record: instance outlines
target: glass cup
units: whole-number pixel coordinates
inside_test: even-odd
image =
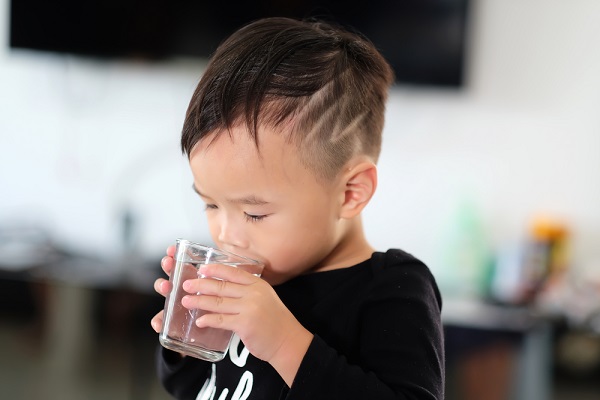
[[[175,255],[175,266],[170,276],[171,290],[165,300],[163,328],[159,336],[160,344],[166,348],[197,358],[214,362],[222,360],[225,356],[233,335],[232,331],[209,327],[201,328],[196,326],[195,321],[207,312],[199,309],[187,309],[181,303],[182,298],[189,294],[181,286],[187,279],[205,278],[198,270],[202,264],[222,264],[241,269],[260,277],[264,266],[261,262],[231,253],[181,239],[177,239],[177,243]]]

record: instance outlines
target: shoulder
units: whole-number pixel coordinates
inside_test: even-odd
[[[378,252],[374,253],[373,257],[377,257],[378,255],[382,256],[387,263],[394,264],[419,263],[417,264],[426,265],[421,261],[411,254],[403,250],[394,248],[388,250],[385,252]]]
[[[377,277],[381,275],[387,276],[394,275],[409,277],[413,276],[422,278],[428,280],[433,278],[430,270],[424,263],[412,255],[400,249],[390,249],[385,252],[378,252],[374,253],[371,259],[371,265],[374,276]]]
[[[390,249],[385,252],[380,252],[374,253],[371,262],[373,278],[371,282],[370,292],[377,297],[382,296],[398,296],[407,299],[426,301],[434,303],[441,309],[442,299],[435,279],[427,265],[412,255],[400,249]]]

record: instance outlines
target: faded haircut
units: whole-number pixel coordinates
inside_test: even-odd
[[[319,177],[326,180],[333,179],[353,156],[365,154],[376,163],[380,152],[387,92],[393,81],[393,73],[389,65],[370,41],[360,35],[323,21],[282,18],[265,18],[246,25],[225,40],[214,53],[191,99],[184,123],[181,141],[182,151],[189,156],[194,146],[205,138],[227,132],[233,127],[243,123],[259,148],[261,127],[268,127],[287,135],[287,140],[297,146],[301,162]]]

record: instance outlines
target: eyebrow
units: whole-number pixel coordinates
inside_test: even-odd
[[[269,202],[254,195],[249,195],[251,196],[247,196],[239,198],[233,198],[227,199],[228,202],[247,205],[264,205],[269,204]],[[193,191],[203,198],[207,198],[207,196],[202,193],[198,190],[194,184],[192,184]]]

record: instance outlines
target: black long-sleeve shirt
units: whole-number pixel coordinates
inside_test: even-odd
[[[412,256],[400,250],[390,250],[385,253],[374,252],[372,258],[352,267],[303,275],[275,287],[277,294],[304,327],[315,335],[290,388],[269,364],[252,356],[235,335],[226,358],[215,364],[189,357],[183,358],[159,346],[157,354],[158,374],[166,389],[178,399],[227,400],[258,399],[312,400],[355,399],[416,399],[439,400],[444,398],[444,357],[440,294],[434,279],[427,267]]]

